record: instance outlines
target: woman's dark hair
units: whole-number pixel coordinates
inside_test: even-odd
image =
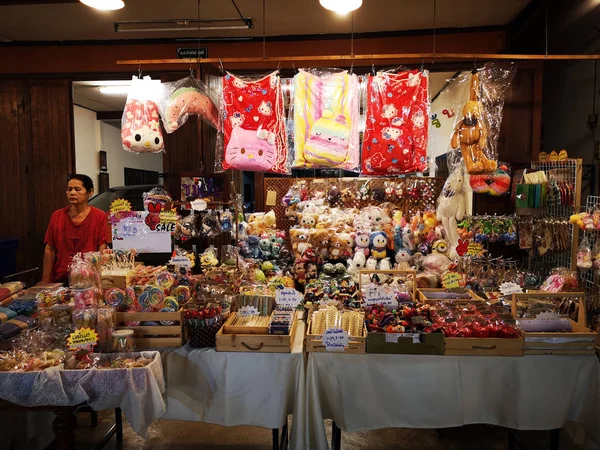
[[[81,181],[86,191],[91,191],[94,189],[94,185],[92,180],[89,176],[82,174],[72,174],[68,176],[68,181],[73,180],[73,179]]]

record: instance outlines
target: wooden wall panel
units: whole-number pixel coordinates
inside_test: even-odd
[[[17,269],[21,271],[24,267],[24,248],[27,244],[28,216],[25,206],[27,205],[26,188],[23,184],[24,175],[21,170],[22,160],[19,150],[19,92],[17,86],[3,83],[0,86],[0,140],[0,178],[1,182],[0,193],[0,208],[3,212],[4,220],[0,221],[0,238],[18,238],[20,249],[17,254]]]
[[[51,214],[57,209],[66,206],[66,190],[67,176],[74,171],[73,156],[71,83],[66,80],[54,82],[34,82],[29,85],[30,110],[31,118],[31,158],[33,163],[28,175],[28,181],[34,192],[33,204],[29,206],[34,220],[31,238],[32,246],[29,262],[42,264],[43,254],[43,240]]]

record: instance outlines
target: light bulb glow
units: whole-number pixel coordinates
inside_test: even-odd
[[[90,7],[100,10],[115,10],[122,9],[125,5],[123,0],[80,0],[80,2]]]
[[[130,90],[130,86],[126,85],[118,86],[120,85],[114,85],[112,86],[103,86],[99,88],[99,91],[103,94],[107,95],[128,94],[129,90]]]
[[[320,4],[325,8],[340,14],[345,14],[356,10],[362,6],[363,0],[320,0]]]

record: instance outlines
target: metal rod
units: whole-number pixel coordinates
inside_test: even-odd
[[[349,60],[411,60],[420,61],[425,58],[430,58],[438,60],[461,60],[465,61],[482,60],[600,60],[600,54],[545,55],[541,54],[483,54],[449,53],[407,53],[403,54],[368,54],[346,55],[323,55],[301,56],[257,57],[240,57],[193,59],[158,59],[136,60],[117,60],[116,65],[159,65],[196,63],[207,64],[220,63],[246,63],[279,62],[316,61]]]

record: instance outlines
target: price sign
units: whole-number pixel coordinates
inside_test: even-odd
[[[256,316],[260,315],[260,314],[256,307],[252,306],[244,306],[238,310],[238,314],[242,317],[252,316]]]
[[[110,208],[110,213],[115,214],[121,212],[130,212],[132,209],[130,202],[124,199],[116,199],[111,203]]]
[[[185,256],[175,256],[170,259],[169,263],[180,267],[191,268],[192,264],[189,258]]]
[[[79,328],[69,335],[67,339],[68,346],[70,350],[78,350],[85,349],[92,350],[98,341],[98,336],[94,329],[86,328]]]
[[[463,277],[460,273],[454,272],[445,272],[442,277],[442,286],[447,289],[457,288],[461,286],[461,282],[463,281]]]
[[[503,282],[499,287],[499,289],[503,296],[506,296],[511,295],[515,293],[522,293],[523,291],[522,287],[516,283],[512,282]]]
[[[282,289],[277,289],[275,293],[275,301],[277,305],[282,306],[296,308],[303,300],[303,295],[299,292],[292,288],[284,288]]]
[[[198,199],[191,202],[191,206],[194,211],[205,211],[208,207],[208,205],[206,201],[202,199]]]
[[[364,301],[367,306],[369,306],[377,304],[381,304],[385,306],[397,306],[397,302],[394,293],[394,291],[381,286],[369,286],[364,289]]]
[[[468,244],[467,251],[467,255],[473,257],[483,256],[484,252],[483,245],[479,243],[471,242]]]
[[[386,343],[398,343],[398,339],[402,337],[407,337],[412,339],[412,344],[416,344],[420,343],[420,333],[387,333],[385,334],[386,338]]]
[[[336,327],[325,330],[324,334],[321,338],[326,348],[326,351],[336,351],[340,352],[345,350],[343,349],[348,346],[349,336],[342,328]]]

